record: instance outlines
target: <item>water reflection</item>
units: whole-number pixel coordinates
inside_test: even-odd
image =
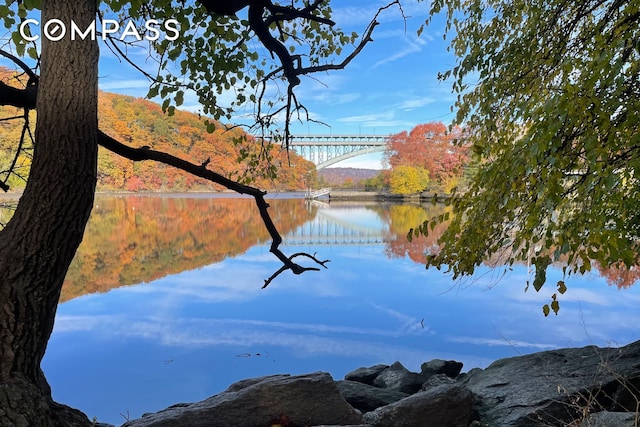
[[[269,237],[252,199],[193,197],[188,198],[129,196],[111,197],[98,197],[85,233],[84,239],[68,272],[61,296],[61,302],[87,293],[104,292],[117,287],[147,282],[169,275],[206,266],[243,253],[252,246],[267,241]],[[271,201],[274,221],[283,235],[314,217],[314,209],[307,209],[302,199],[277,199]]]
[[[86,294],[106,291],[118,287],[149,282],[171,274],[203,267],[246,252],[250,247],[269,241],[269,237],[252,199],[240,198],[197,197],[99,196],[97,200],[82,243],[68,272],[61,296],[61,302]],[[277,198],[270,200],[270,211],[286,245],[295,246],[367,245],[383,244],[389,257],[402,257],[407,255],[416,262],[424,263],[424,253],[435,246],[437,239],[446,226],[440,225],[428,237],[409,243],[404,237],[408,229],[445,210],[444,206],[428,204],[339,203],[307,202],[302,199]]]
[[[564,346],[625,344],[638,338],[640,291],[635,288],[621,290],[607,285],[597,273],[569,279],[559,315],[544,319],[540,307],[549,300],[549,291],[523,293],[528,273],[526,266],[516,266],[508,275],[484,266],[473,279],[455,283],[439,270],[425,270],[421,255],[435,244],[436,235],[406,244],[406,229],[444,208],[434,206],[373,204],[307,204],[301,199],[270,201],[275,221],[284,233],[287,253],[306,251],[331,260],[328,270],[296,276],[285,272],[263,291],[260,286],[280,266],[268,249],[268,241],[250,199],[100,198],[92,222],[66,287],[68,301],[59,306],[55,328],[43,365],[56,398],[106,422],[120,424],[126,415],[133,417],[179,402],[199,400],[224,389],[232,382],[243,378],[279,373],[300,373],[325,370],[340,378],[355,367],[400,361],[411,370],[419,370],[420,363],[435,358],[462,360],[466,369],[485,366],[497,358]],[[101,294],[80,295],[100,282]],[[548,280],[557,280],[561,272],[551,269]]]

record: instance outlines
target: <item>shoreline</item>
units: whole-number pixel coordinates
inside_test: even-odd
[[[423,201],[442,202],[448,200],[452,197],[451,194],[432,192],[425,192],[417,194],[407,195],[401,195],[385,192],[363,191],[335,190],[330,192],[327,196],[318,197],[312,200],[327,200],[377,201],[406,202]],[[233,191],[161,191],[155,192],[149,191],[137,192],[114,190],[99,190],[95,192],[95,196],[128,196],[151,197],[211,197],[244,198],[251,198],[252,196],[237,193]],[[303,191],[274,191],[266,193],[265,198],[283,197],[286,198],[304,198],[306,193]],[[13,191],[5,193],[0,193],[0,200],[18,200],[22,195],[23,191]]]
[[[385,427],[390,425],[423,426],[426,419],[439,426],[496,426],[527,427],[535,425],[564,426],[603,426],[638,427],[640,396],[637,385],[639,373],[640,340],[622,346],[592,346],[560,348],[496,360],[484,369],[476,368],[461,373],[462,363],[454,360],[433,359],[422,363],[419,373],[410,371],[399,362],[357,368],[340,379],[334,379],[330,373],[322,371],[300,375],[280,374],[249,378],[231,384],[226,390],[197,402],[176,404],[125,422],[122,427],[204,426],[215,420],[215,425],[284,425],[288,425]]]
[[[412,201],[425,201],[442,202],[450,199],[453,195],[444,193],[432,192],[425,192],[408,195],[402,195],[385,192],[352,191],[338,190],[336,191],[331,191],[328,196],[329,200],[363,200],[386,201],[411,202]]]

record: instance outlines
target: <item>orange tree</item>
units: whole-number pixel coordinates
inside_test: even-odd
[[[410,132],[405,131],[391,136],[388,141],[387,149],[384,156],[386,162],[392,170],[391,175],[393,176],[394,170],[400,166],[415,168],[424,168],[428,173],[429,178],[441,186],[445,186],[449,181],[460,176],[464,165],[468,158],[466,147],[460,143],[461,132],[459,128],[454,128],[451,132],[441,121],[417,125]]]

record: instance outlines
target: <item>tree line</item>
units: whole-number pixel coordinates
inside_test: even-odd
[[[315,165],[293,152],[288,152],[279,147],[272,147],[270,161],[257,164],[250,164],[252,156],[257,155],[258,147],[253,138],[240,128],[231,128],[215,122],[215,131],[208,132],[197,114],[175,109],[173,115],[167,116],[158,104],[145,99],[99,91],[98,98],[99,124],[104,132],[115,139],[127,141],[138,141],[149,148],[174,154],[186,153],[195,158],[210,159],[210,163],[225,176],[250,178],[259,188],[282,191],[304,190],[307,183],[313,184],[316,179]],[[101,147],[98,151],[98,165],[97,188],[102,191],[221,191],[224,187],[193,175],[185,174],[176,169],[163,164],[158,165],[148,162],[138,163],[117,155]],[[14,190],[23,189],[28,179],[33,147],[29,144],[24,146],[18,156],[18,166],[10,170],[15,142],[20,136],[22,130],[20,109],[8,106],[0,106],[0,117],[16,117],[16,120],[0,121],[0,179],[6,178],[7,184]],[[16,86],[21,83],[13,70],[0,67],[0,80]],[[277,176],[271,176],[266,172],[273,167],[278,168]],[[37,122],[37,115],[32,113],[32,120]]]
[[[404,131],[390,136],[383,157],[383,163],[387,168],[374,177],[362,181],[362,186],[368,190],[376,190],[389,189],[390,193],[407,195],[427,191],[449,194],[466,182],[465,173],[470,165],[470,154],[468,146],[465,141],[463,132],[460,127],[449,127],[441,122],[431,122],[417,125],[409,131]]]

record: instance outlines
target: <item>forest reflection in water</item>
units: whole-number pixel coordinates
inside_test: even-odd
[[[130,196],[98,197],[82,243],[67,275],[61,296],[62,302],[87,293],[104,292],[117,287],[149,282],[167,275],[198,268],[244,253],[254,245],[271,241],[252,199],[247,198]],[[285,238],[285,243],[314,245],[343,244],[351,245],[379,243],[384,245],[384,253],[390,257],[407,257],[423,265],[425,253],[436,249],[438,239],[447,225],[439,225],[426,237],[418,238],[410,242],[405,237],[408,230],[448,209],[444,205],[427,203],[408,204],[347,202],[327,204],[323,202],[309,202],[299,198],[277,198],[270,201],[270,211],[280,232]],[[629,286],[635,282],[635,277],[631,278],[614,269],[600,269],[609,282]],[[362,219],[369,220],[367,225],[358,224]]]
[[[640,292],[635,287],[619,290],[596,273],[567,279],[568,293],[562,296],[560,315],[544,319],[541,309],[553,289],[523,292],[529,272],[523,264],[507,274],[483,265],[475,277],[459,283],[437,270],[425,270],[422,255],[434,246],[441,229],[436,229],[429,238],[406,242],[407,230],[443,210],[441,205],[309,202],[283,194],[270,200],[272,216],[284,238],[284,253],[306,251],[331,260],[326,270],[296,276],[286,271],[264,290],[260,286],[280,265],[268,249],[270,242],[252,199],[189,195],[170,197],[138,196],[99,197],[84,239],[68,275],[53,334],[43,366],[57,400],[79,408],[102,421],[119,424],[126,413],[133,417],[183,401],[194,401],[208,397],[240,379],[278,373],[299,373],[326,370],[338,379],[356,367],[399,361],[411,370],[419,370],[420,363],[435,358],[460,360],[468,368],[485,366],[497,358],[566,346],[625,344],[638,338]],[[551,269],[548,280],[557,280],[561,272]]]

